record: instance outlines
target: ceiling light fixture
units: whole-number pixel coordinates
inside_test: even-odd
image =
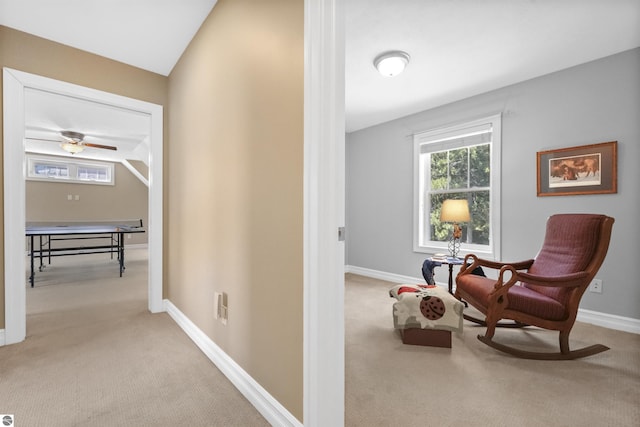
[[[384,76],[392,77],[401,73],[409,63],[410,57],[406,52],[400,51],[391,51],[380,54],[374,59],[374,65],[379,72]]]
[[[76,154],[81,152],[84,150],[84,146],[77,144],[79,143],[75,143],[65,142],[67,143],[62,143],[61,146],[64,150],[72,154]]]

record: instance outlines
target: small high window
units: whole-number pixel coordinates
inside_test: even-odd
[[[27,154],[27,179],[54,182],[79,183],[105,185],[114,185],[115,181],[114,164],[112,163],[84,160],[78,160]]]

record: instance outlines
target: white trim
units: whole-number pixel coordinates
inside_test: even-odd
[[[149,184],[148,199],[148,226],[147,224],[149,254],[148,301],[148,308],[150,312],[154,313],[163,311],[163,268],[164,264],[163,251],[163,229],[164,225],[163,214],[163,153],[164,149],[163,130],[164,119],[162,106],[145,102],[142,106],[148,108],[147,112],[151,115],[151,126],[149,138],[150,143],[148,180]]]
[[[290,413],[257,382],[217,345],[170,301],[165,299],[163,303],[163,308],[180,327],[215,365],[270,424],[277,426],[283,426],[302,427],[301,423]]]
[[[4,346],[5,344],[5,331],[4,329],[0,329],[0,346]]]
[[[163,229],[162,202],[163,107],[158,105],[7,68],[3,68],[3,76],[4,172],[4,220],[5,304],[5,337],[7,345],[23,341],[26,335],[25,266],[25,240],[24,236],[25,218],[25,188],[24,115],[25,107],[24,92],[26,88],[45,91],[143,113],[149,114],[151,119],[150,134],[150,161],[149,222],[147,226],[149,245],[149,279],[148,283],[149,299],[149,310],[154,313],[162,310]]]
[[[137,178],[147,187],[149,187],[149,181],[127,160],[126,159],[121,161],[121,164],[124,166]]]
[[[115,186],[115,166],[114,162],[108,162],[92,160],[87,160],[79,158],[66,158],[48,155],[49,154],[40,154],[26,153],[25,156],[27,161],[26,172],[26,179],[28,180],[55,183],[99,185]],[[66,166],[68,174],[66,177],[50,176],[40,176],[35,173],[35,166],[42,163]],[[78,177],[78,169],[86,166],[100,168],[107,170],[108,180],[103,181],[95,180],[82,179]]]
[[[640,334],[640,319],[636,319],[583,309],[578,309],[577,321],[591,324],[602,327],[631,333]],[[423,283],[425,279],[391,273],[350,265],[346,265],[345,270],[346,272],[381,280],[384,280],[396,283]],[[437,282],[439,286],[448,287],[446,283]]]
[[[363,276],[395,283],[414,284],[426,284],[424,277],[415,277],[386,272],[360,267],[349,265],[345,266],[345,272]],[[448,289],[448,267],[442,267],[442,275],[447,281],[436,281],[437,285],[442,287]]]
[[[338,228],[344,225],[344,152],[344,6],[342,0],[304,0],[304,126],[303,277],[304,296],[303,301],[304,325],[303,362],[304,368],[303,403],[304,423],[305,427],[344,426],[344,317],[335,313],[344,313],[344,242],[338,242]]]
[[[425,282],[424,278],[415,277],[403,275],[365,268],[356,266],[348,265],[345,268],[345,272],[359,275],[376,279],[381,280],[397,283],[423,283]]]
[[[640,334],[640,319],[631,318],[610,314],[584,309],[578,309],[577,321],[592,324],[598,326],[616,330],[638,334]]]
[[[4,261],[5,275],[4,279],[5,297],[5,344],[11,344],[23,341],[26,336],[26,305],[25,272],[25,214],[25,198],[24,125],[25,121],[24,110],[24,84],[17,74],[4,67],[3,72],[3,119],[4,127],[3,142],[4,162]]]
[[[473,131],[477,132],[488,127],[492,127],[491,150],[491,174],[490,201],[491,215],[490,219],[491,225],[491,240],[489,245],[475,245],[465,244],[460,254],[464,255],[470,252],[484,254],[485,258],[500,259],[501,255],[501,178],[502,174],[501,155],[501,113],[492,115],[422,132],[418,132],[413,135],[413,195],[414,199],[413,208],[413,251],[419,253],[427,253],[446,252],[448,243],[430,241],[420,245],[420,239],[424,234],[424,224],[422,220],[426,207],[420,203],[423,189],[421,188],[425,181],[425,177],[421,173],[420,161],[423,145],[450,135],[460,135],[461,131]],[[432,143],[438,149],[442,149],[443,143]]]
[[[138,249],[148,249],[148,243],[138,243],[136,244],[125,244],[125,249],[129,250],[129,249],[133,250]]]

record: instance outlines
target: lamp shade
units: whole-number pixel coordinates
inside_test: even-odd
[[[470,221],[470,215],[467,200],[459,199],[448,199],[443,202],[441,210],[440,220],[444,222],[452,222],[456,223],[461,222],[466,222]]]

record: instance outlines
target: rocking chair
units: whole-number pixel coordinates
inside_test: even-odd
[[[599,344],[572,351],[569,348],[569,334],[576,319],[580,299],[604,261],[609,245],[614,219],[605,215],[585,214],[556,214],[548,219],[542,248],[534,259],[513,263],[504,263],[481,259],[472,254],[466,256],[461,270],[457,276],[455,296],[473,306],[485,315],[484,320],[465,315],[465,319],[487,326],[485,335],[477,335],[480,341],[496,349],[521,358],[544,360],[559,360],[574,359],[592,355],[608,350],[606,346]],[[528,325],[559,331],[560,353],[525,351],[493,341],[496,326],[523,327]],[[470,274],[477,267],[499,270],[497,280]],[[514,322],[497,323],[503,319],[509,319]]]

